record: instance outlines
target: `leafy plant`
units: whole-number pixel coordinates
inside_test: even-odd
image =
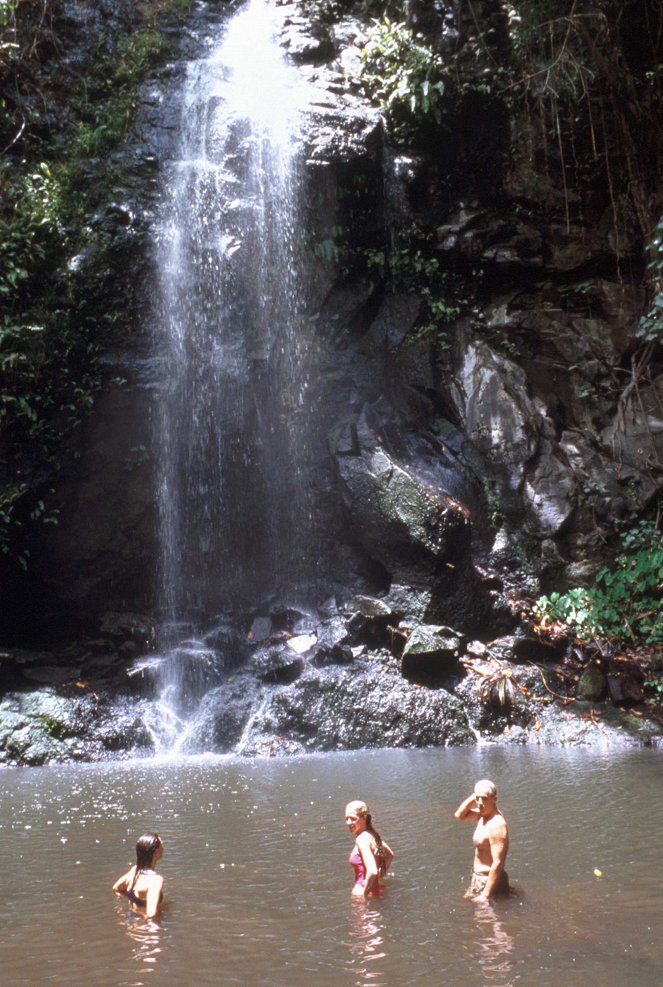
[[[119,61],[107,51],[101,50],[97,58],[94,75],[86,93],[86,99],[81,107],[81,117],[73,144],[73,151],[76,156],[98,157],[119,143],[125,133],[133,112],[136,85],[155,61],[168,47],[168,43],[163,35],[152,29],[145,29],[123,39],[120,45],[121,57]]]
[[[190,6],[193,0],[143,0],[136,15],[139,29],[120,37],[101,36],[92,57],[72,90],[65,79],[51,80],[49,58],[58,43],[54,16],[60,0],[0,0],[0,84],[6,96],[0,98],[0,134],[5,151],[0,159],[0,435],[4,484],[0,485],[0,555],[7,555],[26,568],[29,553],[20,546],[30,523],[55,523],[56,517],[34,491],[43,484],[47,470],[56,466],[65,438],[87,413],[103,380],[99,354],[126,324],[120,299],[116,311],[101,311],[92,296],[80,297],[67,264],[73,255],[82,253],[95,236],[85,219],[108,190],[113,160],[108,153],[121,143],[134,109],[136,86],[168,46],[167,39],[153,27]],[[60,130],[47,141],[33,133],[30,107],[37,104],[45,87],[56,92],[67,108]],[[86,178],[85,158],[96,157],[96,182]],[[10,93],[22,94],[20,103]]]
[[[17,517],[17,509],[28,488],[25,482],[6,487],[0,490],[0,553],[7,555],[11,549],[11,542],[10,533],[21,524]],[[27,562],[29,555],[29,551],[25,550],[17,554],[17,560],[23,569],[27,569]]]
[[[438,344],[446,347],[446,327],[457,318],[468,302],[460,294],[460,282],[450,273],[443,269],[437,257],[433,255],[432,236],[415,223],[410,227],[397,232],[389,249],[365,249],[364,254],[369,272],[375,273],[384,281],[391,291],[420,297],[425,305],[425,316],[411,336],[412,341],[427,336],[433,337]]]
[[[374,19],[363,52],[363,67],[361,79],[370,96],[378,103],[389,124],[396,144],[407,144],[415,138],[424,118],[429,117],[439,123],[441,118],[441,99],[444,88],[440,75],[442,66],[440,58],[416,36],[406,24],[392,21],[386,16],[381,19]]]
[[[485,701],[505,710],[509,709],[513,704],[516,694],[516,689],[511,668],[502,662],[493,661],[490,673],[485,673],[480,689],[480,694]]]
[[[343,251],[347,249],[347,245],[344,242],[344,237],[347,232],[342,226],[333,226],[326,230],[324,239],[320,240],[313,245],[312,250],[315,257],[324,263],[338,263],[342,257]]]
[[[540,597],[534,609],[535,614],[545,622],[562,622],[580,637],[602,636],[621,640],[634,640],[650,643],[663,642],[663,610],[660,603],[663,589],[663,535],[653,521],[641,521],[622,533],[622,549],[613,566],[605,566],[596,574],[596,586],[575,588],[563,593],[554,592],[547,596]]]
[[[644,686],[652,702],[657,705],[663,703],[663,675],[661,675],[660,660],[653,669],[651,666],[652,662],[646,670],[648,674],[645,680]]]

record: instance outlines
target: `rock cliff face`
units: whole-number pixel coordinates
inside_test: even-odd
[[[319,362],[309,410],[316,440],[320,564],[330,591],[342,601],[361,591],[383,599],[393,627],[425,625],[487,642],[517,627],[522,601],[553,585],[587,580],[602,560],[609,521],[648,506],[661,491],[663,452],[663,376],[653,358],[644,366],[634,333],[648,300],[643,286],[646,232],[636,196],[660,201],[659,176],[640,163],[639,185],[619,170],[621,152],[614,129],[603,129],[595,155],[583,125],[550,117],[560,106],[534,85],[515,91],[496,69],[510,66],[506,8],[492,2],[403,4],[413,25],[442,49],[457,77],[456,92],[447,91],[443,123],[415,147],[393,150],[381,116],[360,89],[356,76],[372,5],[339,3],[336,23],[321,15],[318,4],[278,3],[282,45],[316,94],[304,124],[310,229],[305,261]],[[97,217],[99,250],[78,260],[80,291],[98,282],[100,270],[124,265],[136,330],[125,351],[107,355],[126,384],[108,388],[82,431],[76,467],[56,486],[60,525],[35,537],[30,591],[44,613],[93,626],[108,609],[154,613],[155,526],[150,422],[154,377],[149,347],[150,224],[158,191],[158,168],[172,154],[181,71],[176,57],[142,86],[130,139],[117,157],[118,180],[113,201]],[[414,229],[426,231],[427,258],[452,278],[458,313],[431,327],[424,288],[391,280],[366,258],[392,249]],[[314,700],[304,695],[296,714],[287,710],[288,697],[319,676],[309,669],[300,685],[284,689],[266,735],[283,735],[297,719],[296,741],[304,746],[314,727],[299,716]],[[219,11],[212,3],[192,16],[190,30],[173,40],[182,58],[204,50],[205,22]],[[442,706],[453,705],[453,726],[415,742],[460,742],[472,734],[446,692]],[[327,747],[341,745],[345,671],[333,670],[338,723],[328,729]],[[96,25],[83,23],[71,4],[69,27],[83,49]],[[99,8],[98,15],[130,16],[117,1]],[[623,18],[638,16],[628,5]],[[31,611],[27,595],[18,603]]]
[[[312,288],[311,318],[322,354],[314,407],[319,435],[329,435],[329,454],[320,443],[320,502],[332,540],[346,541],[355,572],[371,571],[374,589],[406,584],[426,589],[432,616],[467,631],[503,621],[504,609],[488,598],[471,560],[493,570],[498,582],[536,592],[539,586],[586,577],[600,560],[607,521],[650,503],[660,489],[663,424],[660,375],[652,362],[636,380],[638,354],[634,332],[644,308],[644,240],[625,179],[595,167],[587,181],[563,159],[564,143],[587,136],[562,128],[555,148],[546,134],[545,104],[511,95],[492,79],[499,58],[508,67],[505,14],[491,5],[426,5],[407,8],[413,24],[444,48],[459,72],[458,92],[440,130],[412,153],[393,157],[379,115],[361,92],[356,75],[367,23],[350,15],[324,24],[310,4],[279,4],[283,47],[318,93],[304,125],[311,207],[309,278]],[[110,356],[129,385],[107,391],[83,432],[78,470],[58,486],[60,525],[33,547],[34,569],[50,607],[93,619],[109,608],[153,611],[154,526],[149,424],[152,377],[145,339],[149,329],[149,225],[158,189],[156,168],[172,154],[180,70],[174,60],[142,87],[130,141],[118,156],[116,197],[95,220],[101,230],[99,254],[79,258],[81,292],[105,268],[130,262],[128,301],[135,311],[136,333],[128,351]],[[465,305],[442,334],[419,331],[426,319],[418,290],[388,284],[373,271],[342,271],[341,249],[384,249],[414,223],[432,234],[431,256],[459,280]],[[177,42],[184,57],[204,40],[204,19],[217,13],[207,9]],[[66,16],[82,47],[94,26],[83,23],[75,5]],[[128,17],[121,4],[112,4],[106,17]],[[619,149],[605,145],[605,155],[619,161]],[[347,568],[347,555],[329,569]],[[484,96],[476,80],[489,78]]]

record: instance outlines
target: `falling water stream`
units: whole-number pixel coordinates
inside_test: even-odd
[[[298,78],[274,41],[271,8],[264,0],[252,0],[231,22],[209,57],[189,63],[182,99],[180,156],[168,175],[157,253],[162,309],[157,343],[163,359],[164,373],[158,428],[161,591],[167,617],[177,620],[213,613],[228,600],[256,595],[257,584],[271,585],[276,578],[292,579],[302,556],[302,522],[306,511],[304,473],[306,435],[301,419],[306,384],[303,295],[297,254],[304,195],[295,139],[298,123]]]
[[[200,629],[233,606],[248,606],[271,592],[289,593],[307,580],[310,511],[307,476],[310,443],[306,397],[308,372],[304,286],[299,255],[306,206],[298,127],[304,100],[298,74],[285,60],[275,38],[274,10],[266,0],[251,0],[228,23],[206,57],[188,63],[182,94],[180,146],[177,159],[166,168],[162,210],[155,230],[159,304],[155,345],[161,371],[156,430],[160,558],[159,576],[164,623],[161,634],[162,654],[147,660],[160,682],[160,698],[152,727],[158,750],[181,746],[194,697],[223,666],[224,650],[202,638]]]

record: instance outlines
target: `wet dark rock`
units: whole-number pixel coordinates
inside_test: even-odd
[[[76,667],[59,665],[53,666],[41,666],[38,665],[24,668],[23,673],[24,678],[32,682],[48,685],[56,685],[68,682],[74,682],[81,677],[81,666]]]
[[[327,665],[342,664],[349,664],[354,661],[355,655],[351,646],[347,644],[336,644],[329,648],[323,647],[317,649],[311,663],[317,667],[323,667]]]
[[[272,620],[268,617],[256,617],[253,621],[250,628],[249,637],[251,640],[260,643],[269,637],[272,631]]]
[[[261,710],[254,717],[248,743],[253,746],[261,736],[281,738],[300,744],[307,750],[340,750],[367,747],[394,747],[456,744],[468,741],[471,737],[461,702],[447,692],[412,686],[401,677],[396,661],[385,655],[358,660],[349,668],[333,667],[322,670],[310,668],[292,685],[274,691],[263,699]]]
[[[369,597],[358,595],[353,598],[351,602],[351,608],[360,615],[368,620],[387,620],[392,616],[392,612],[388,604],[383,599]]]
[[[543,240],[541,232],[532,226],[490,210],[476,206],[462,208],[437,229],[437,246],[440,251],[462,256],[468,260],[493,263],[505,272],[511,274],[543,267]]]
[[[62,478],[56,491],[60,523],[40,531],[40,545],[35,546],[32,579],[36,583],[46,579],[49,603],[62,615],[88,629],[112,608],[122,613],[129,599],[137,609],[149,609],[153,604],[155,547],[153,526],[154,495],[145,451],[150,445],[148,397],[144,389],[112,387],[98,400],[93,417],[82,424],[79,436],[81,457],[76,469]],[[123,628],[120,623],[116,628],[109,627],[109,635],[130,637],[133,633],[129,625]]]
[[[255,670],[260,680],[267,683],[280,684],[292,682],[302,674],[306,664],[305,658],[295,652],[287,645],[277,646],[258,650],[253,656],[250,663],[251,668]]]
[[[388,593],[384,598],[384,602],[391,608],[393,613],[406,622],[413,624],[423,622],[431,606],[432,589],[428,586],[403,585],[393,581]]]
[[[641,676],[626,672],[620,672],[620,674],[608,674],[607,679],[608,691],[612,703],[616,706],[629,707],[643,703],[645,699]]]
[[[585,747],[615,750],[657,745],[660,737],[660,725],[654,720],[636,717],[626,711],[605,704],[599,705],[577,702],[568,707],[550,706],[540,720],[539,729],[527,733],[527,743],[548,744],[572,747]]]
[[[5,695],[0,703],[0,763],[34,765],[81,760],[97,760],[133,749],[146,749],[152,745],[137,708],[131,704],[127,706],[116,695],[112,702],[87,689],[63,692],[52,688],[45,688],[31,693],[15,692]]]
[[[402,654],[401,669],[404,678],[411,682],[431,685],[450,684],[453,679],[461,676],[463,672],[459,660],[464,650],[464,638],[451,628],[437,625],[417,625],[409,635]]]
[[[596,666],[590,666],[581,675],[579,679],[576,691],[577,700],[594,702],[605,700],[608,690],[608,685],[606,677],[602,670]]]
[[[331,664],[348,664],[354,660],[353,650],[349,642],[349,629],[346,620],[339,615],[321,623],[317,628],[317,641],[311,660],[315,666],[320,667]]]
[[[153,619],[141,614],[121,612],[108,612],[103,616],[100,627],[101,633],[107,635],[112,638],[132,641],[143,647],[153,646],[155,642],[155,624]]]
[[[323,619],[316,627],[317,637],[317,642],[318,648],[325,648],[330,649],[347,642],[348,638],[348,631],[346,618],[337,615],[327,619]]]
[[[336,456],[336,462],[344,504],[356,537],[371,555],[399,580],[399,575],[419,572],[431,576],[449,553],[452,544],[466,532],[469,540],[467,518],[459,504],[443,492],[427,486],[397,462],[383,446],[380,436],[370,424],[366,409],[357,420],[357,433],[360,451],[358,456]]]
[[[529,628],[525,627],[517,633],[504,636],[491,641],[490,648],[492,654],[502,655],[510,661],[517,662],[535,662],[543,664],[547,664],[561,660],[567,648],[567,641],[563,636],[556,640],[548,640],[534,633]]]
[[[334,53],[334,46],[329,29],[318,21],[313,23],[308,19],[296,15],[293,4],[293,11],[286,14],[280,37],[281,43],[291,59],[297,63],[302,64],[312,63],[319,64],[329,59]]]
[[[353,644],[367,643],[376,646],[387,642],[389,635],[389,626],[392,621],[392,612],[387,604],[383,600],[359,596],[350,601],[349,608],[352,612],[346,624],[348,640]]]
[[[356,83],[367,25],[349,18],[330,27],[321,21],[322,5],[279,4],[283,44],[313,98],[300,132],[311,201],[311,245],[331,244],[328,263],[312,256],[311,323],[326,360],[316,393],[331,452],[320,454],[315,493],[324,505],[321,541],[337,543],[321,563],[335,574],[320,596],[339,592],[319,621],[294,607],[256,601],[253,616],[209,633],[203,643],[223,657],[222,668],[184,648],[174,658],[188,669],[202,720],[190,749],[241,750],[248,754],[279,755],[307,750],[459,743],[480,739],[614,747],[659,742],[656,722],[627,711],[645,694],[638,670],[611,661],[584,669],[577,686],[557,663],[560,651],[517,628],[508,603],[510,592],[536,597],[542,580],[586,584],[605,550],[602,526],[653,502],[662,485],[653,465],[663,459],[662,379],[656,365],[625,406],[605,386],[632,363],[635,328],[647,304],[641,231],[623,194],[610,203],[598,188],[564,188],[565,172],[520,104],[466,103],[456,129],[434,148],[399,155],[387,146],[383,121]],[[76,438],[75,461],[57,479],[54,501],[60,523],[36,532],[26,595],[45,600],[43,623],[50,637],[54,619],[93,635],[72,650],[0,653],[4,695],[0,707],[0,758],[5,763],[42,763],[152,748],[142,715],[166,660],[153,652],[152,610],[156,594],[154,473],[149,424],[154,407],[154,367],[145,355],[153,300],[145,295],[152,258],[148,237],[164,178],[173,167],[185,73],[180,56],[199,57],[207,48],[205,24],[218,20],[218,5],[198,5],[188,24],[169,31],[174,61],[155,70],[139,91],[126,145],[106,161],[81,162],[89,182],[99,183],[113,166],[113,190],[89,219],[90,242],[67,266],[72,292],[92,301],[101,319],[121,296],[132,326],[121,352],[106,355],[109,373],[128,379],[125,387],[108,386]],[[425,298],[361,269],[346,277],[334,253],[346,249],[330,231],[340,229],[359,259],[423,218],[436,230],[435,257],[459,275],[472,308],[441,334],[417,334],[426,318]],[[493,70],[486,27],[505,40],[500,5],[480,2],[467,9],[432,0],[412,0],[407,9],[413,24],[454,56],[460,86],[475,84],[481,67]],[[58,8],[56,27],[66,41],[56,58],[62,72],[83,79],[99,38],[120,58],[118,35],[137,26],[134,0],[67,1]],[[39,99],[25,104],[38,135],[57,128],[57,107],[46,85]],[[407,678],[445,682],[453,671],[456,693],[413,685]],[[292,634],[316,638],[301,655],[286,643]],[[463,633],[474,639],[463,657]],[[611,704],[596,707],[608,687]],[[127,688],[126,666],[138,669]],[[489,162],[476,152],[487,141]]]

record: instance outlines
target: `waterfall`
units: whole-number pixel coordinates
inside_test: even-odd
[[[195,636],[202,626],[233,605],[249,607],[275,590],[286,593],[306,578],[310,522],[306,391],[308,377],[304,281],[300,273],[305,209],[304,183],[297,137],[302,101],[297,71],[285,62],[274,36],[273,12],[267,0],[253,0],[232,18],[207,57],[187,64],[182,99],[179,157],[166,170],[161,212],[156,226],[157,306],[154,353],[160,369],[155,432],[159,531],[159,582],[164,621],[163,643],[172,649],[162,664],[167,670],[162,698],[179,717],[191,698],[181,679],[197,653],[207,669],[224,660]],[[177,638],[187,632],[191,638],[184,646],[185,662]]]

